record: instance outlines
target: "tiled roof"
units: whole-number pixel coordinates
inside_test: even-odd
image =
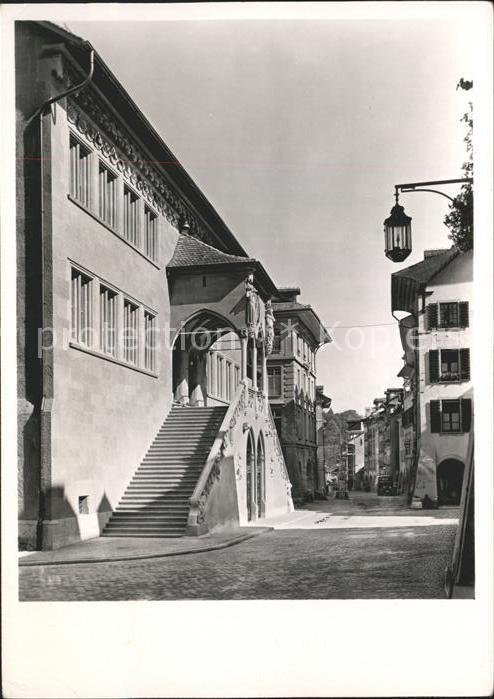
[[[412,279],[418,283],[426,283],[434,276],[456,256],[459,252],[455,247],[441,251],[434,251],[433,255],[428,256],[423,260],[411,266],[394,273],[392,277],[404,277]]]
[[[458,249],[453,247],[440,253],[436,251],[434,254],[415,264],[391,274],[391,289],[392,311],[406,311],[410,313],[414,313],[415,301],[417,294],[424,286],[432,280],[434,276],[447,266],[459,253]]]
[[[225,253],[187,234],[181,234],[177,242],[173,256],[168,264],[168,268],[180,268],[197,266],[256,262],[252,258],[244,257]]]

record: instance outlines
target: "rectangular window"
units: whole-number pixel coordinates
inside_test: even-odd
[[[444,400],[442,403],[442,432],[460,432],[460,400]]]
[[[273,348],[272,352],[275,353],[280,353],[281,351],[281,336],[280,329],[275,327],[274,331],[273,344]]]
[[[428,304],[427,309],[427,324],[429,330],[439,328],[464,328],[469,327],[469,302],[446,302],[444,303],[436,303]]]
[[[128,300],[124,298],[124,313],[123,324],[124,328],[123,339],[123,355],[124,361],[133,364],[137,364],[139,339],[138,336],[138,314],[139,310],[138,307]]]
[[[157,215],[146,206],[145,205],[144,214],[144,251],[147,256],[153,260],[156,260],[157,256],[157,226],[158,220]],[[205,277],[203,277],[203,286],[205,286]]]
[[[441,381],[456,381],[460,379],[459,364],[459,354],[458,350],[441,350],[440,357],[441,355]]]
[[[301,354],[301,338],[298,334],[297,336],[297,355],[300,356]]]
[[[237,388],[240,382],[240,368],[236,365],[235,364],[234,371],[234,390],[236,391]]]
[[[277,397],[281,396],[281,367],[268,367],[268,397]]]
[[[117,336],[117,306],[118,294],[102,285],[100,285],[100,348],[102,352],[111,356],[116,357],[116,352],[117,344],[116,340]]]
[[[429,361],[430,379],[431,383],[439,382],[466,381],[470,379],[470,356],[468,347],[460,350],[451,350],[447,349],[441,350],[431,350],[429,353]]]
[[[139,199],[135,193],[126,186],[124,188],[124,205],[123,228],[123,232],[124,238],[134,245],[139,246],[138,215],[138,205]]]
[[[99,165],[99,218],[112,228],[116,226],[116,176],[100,162]]]
[[[435,400],[430,402],[430,417],[431,433],[437,433],[443,432],[448,433],[467,433],[471,430],[472,405],[470,399],[458,399],[454,400]]]
[[[91,346],[92,322],[92,279],[86,275],[73,268],[71,274],[71,339],[75,342],[87,346]]]
[[[90,151],[75,138],[71,134],[70,139],[70,195],[86,207],[90,207]]]
[[[458,303],[439,303],[440,315],[440,327],[446,328],[451,327],[459,327],[459,318]]]
[[[145,342],[144,349],[144,367],[149,371],[156,371],[156,321],[155,316],[147,311],[144,311],[144,334],[145,332],[144,341]]]
[[[230,361],[226,360],[225,372],[226,374],[225,378],[226,380],[226,398],[229,402],[230,401],[232,397],[231,374],[231,369],[232,365]]]
[[[218,379],[217,393],[218,397],[223,398],[224,396],[224,361],[223,357],[218,355],[218,371],[217,375]]]

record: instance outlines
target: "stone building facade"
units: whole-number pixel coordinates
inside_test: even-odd
[[[311,306],[302,304],[296,301],[301,289],[295,288],[280,288],[272,301],[274,320],[273,348],[267,363],[270,404],[278,431],[293,489],[293,497],[299,500],[325,495],[325,481],[318,467],[316,445],[316,355],[319,348],[332,340]]]
[[[49,22],[16,23],[18,380],[19,541],[24,548],[54,548],[104,533],[108,522],[121,535],[181,535],[234,526],[292,508],[289,479],[267,399],[267,356],[271,350],[269,301],[278,291],[262,264],[247,253],[89,43]],[[195,433],[202,419],[204,433]],[[195,454],[192,444],[206,451]]]
[[[473,276],[473,251],[463,253],[453,249],[424,251],[424,260],[392,275],[392,311],[406,311],[409,315],[400,322],[405,353],[405,365],[402,370],[406,375],[408,386],[405,399],[405,412],[413,411],[406,421],[407,438],[415,437],[415,449],[410,473],[412,506],[437,506],[443,504],[459,504],[470,441],[473,435],[473,387],[470,370]]]

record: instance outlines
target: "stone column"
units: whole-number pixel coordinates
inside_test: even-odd
[[[255,391],[257,388],[257,348],[256,339],[252,337],[252,386]]]
[[[267,365],[267,361],[266,350],[264,342],[263,342],[261,350],[262,375],[262,390],[266,397],[268,396],[268,384]]]
[[[245,331],[240,335],[241,345],[241,380],[244,381],[247,379],[247,361],[248,341],[247,334]]]
[[[177,372],[177,382],[174,399],[181,404],[189,404],[188,364],[189,360],[188,352],[185,350],[178,351]]]

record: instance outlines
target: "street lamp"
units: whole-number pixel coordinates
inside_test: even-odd
[[[394,262],[401,262],[406,259],[412,250],[411,233],[411,217],[405,214],[404,209],[398,202],[399,192],[404,193],[418,191],[432,192],[441,195],[454,203],[454,199],[445,193],[435,189],[431,189],[430,186],[445,185],[456,183],[473,183],[473,178],[464,178],[460,179],[455,179],[399,184],[395,185],[395,204],[391,210],[390,215],[384,222],[385,244],[385,255]]]

